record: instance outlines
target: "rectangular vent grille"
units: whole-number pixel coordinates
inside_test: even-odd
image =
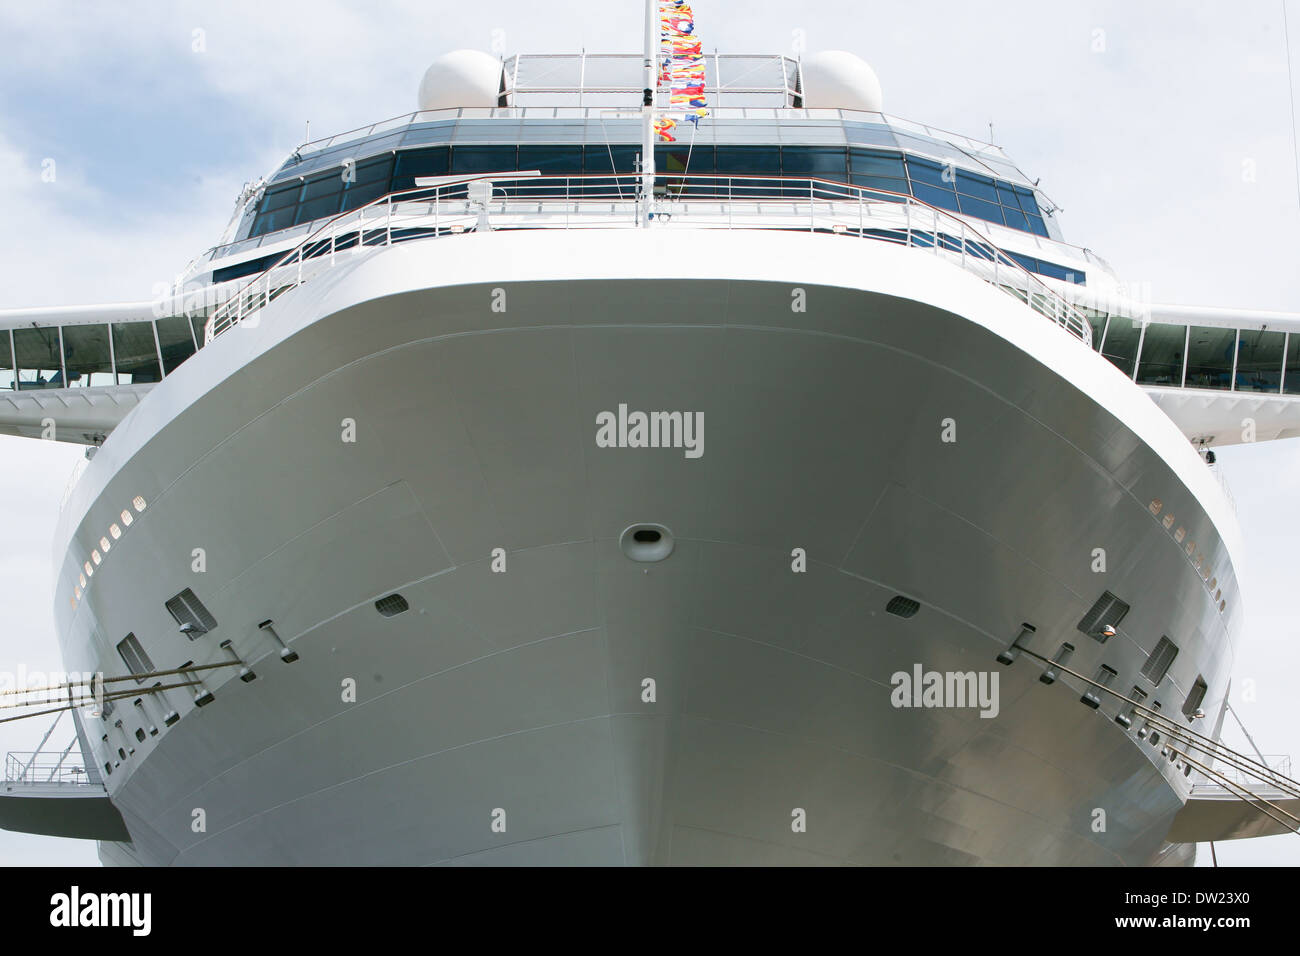
[[[1131,607],[1107,590],[1094,604],[1077,625],[1078,630],[1102,642],[1107,639],[1099,633],[1107,625],[1116,628],[1129,611]]]
[[[391,617],[409,610],[409,604],[401,594],[395,593],[386,596],[376,601],[374,606],[383,617]]]
[[[149,675],[154,669],[152,662],[133,633],[129,633],[116,647],[129,672],[136,676],[136,683],[143,683],[145,677],[139,675]]]
[[[1163,635],[1141,670],[1141,675],[1153,684],[1158,685],[1162,682],[1178,653],[1179,648]]]
[[[1204,679],[1199,674],[1182,707],[1182,712],[1189,722],[1195,718],[1196,712],[1200,709],[1206,695],[1208,687]]]
[[[166,609],[180,626],[190,625],[191,629],[188,633],[189,639],[194,640],[200,635],[214,630],[218,623],[190,588],[188,588],[166,602]]]

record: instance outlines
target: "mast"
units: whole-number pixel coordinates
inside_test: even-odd
[[[655,103],[658,84],[659,58],[659,28],[657,10],[659,0],[646,0],[645,29],[645,89],[643,95],[642,120],[642,207],[639,224],[644,225],[649,222],[649,215],[652,205],[655,176]]]

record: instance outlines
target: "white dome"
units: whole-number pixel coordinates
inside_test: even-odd
[[[418,91],[418,105],[420,110],[430,110],[467,107],[495,107],[498,102],[502,76],[502,65],[495,57],[481,51],[465,49],[454,51],[436,58],[424,75]]]
[[[833,108],[880,112],[882,108],[882,93],[879,80],[870,66],[856,55],[843,51],[823,51],[804,58],[801,62],[802,94],[804,108]]]

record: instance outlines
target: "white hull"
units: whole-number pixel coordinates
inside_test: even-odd
[[[682,863],[1139,864],[1154,861],[1191,781],[1114,720],[1115,704],[1084,708],[1072,680],[1044,687],[1030,658],[1002,670],[993,659],[1031,621],[1041,655],[1070,640],[1082,674],[1109,664],[1126,694],[1161,634],[1182,649],[1156,698],[1173,717],[1198,674],[1210,685],[1203,709],[1216,713],[1225,692],[1242,605],[1231,563],[1237,531],[1217,485],[1174,425],[1102,358],[988,284],[917,251],[818,235],[642,232],[467,236],[372,251],[273,302],[255,329],[232,329],[158,386],[100,449],[65,512],[67,551],[56,597],[68,668],[125,672],[114,645],[132,631],[158,668],[221,661],[224,638],[258,671],[253,684],[211,671],[215,703],[195,710],[183,690],[169,693],[181,721],[164,729],[157,702],[144,701],[160,734],[136,741],[139,709],[119,703],[122,728],[89,720],[91,742],[134,843],[102,845],[106,861],[184,864]],[[704,456],[691,460],[679,449],[596,448],[596,414],[619,407],[703,412]],[[1000,711],[893,708],[890,676],[919,664],[930,670],[1000,672]],[[68,605],[77,570],[110,521],[137,494],[149,505],[109,552],[74,611]],[[642,565],[621,553],[619,533],[638,521],[671,528],[677,547],[668,560]],[[1101,645],[1074,628],[1104,589],[1133,605],[1118,636]],[[194,643],[178,634],[163,602],[191,587],[219,621]],[[1157,497],[1213,565],[1213,590],[1147,505]],[[269,618],[302,659],[285,666],[258,623]],[[906,621],[883,611],[896,593],[920,600],[921,613]],[[411,610],[385,619],[373,602],[397,591]],[[678,274],[671,257],[686,247],[699,268]],[[794,548],[807,551],[807,572],[790,571]],[[340,700],[343,679],[356,679],[357,702]],[[794,808],[807,811],[807,832],[791,832]],[[792,287],[806,290],[807,311],[792,311]],[[945,418],[956,419],[956,443],[940,441]],[[490,570],[494,548],[506,550],[506,573]],[[1107,573],[1093,572],[1094,548],[1107,550]],[[342,441],[343,419],[356,420],[356,443]],[[643,679],[655,680],[657,701],[642,701]],[[506,290],[506,312],[492,311],[495,288]],[[194,548],[204,549],[206,572],[192,571]]]

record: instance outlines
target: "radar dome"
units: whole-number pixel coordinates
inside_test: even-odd
[[[464,49],[451,52],[436,58],[424,74],[418,93],[419,110],[432,110],[467,107],[493,107],[497,105],[502,81],[502,64],[494,57],[481,51]]]
[[[826,51],[814,54],[801,60],[802,98],[804,108],[821,108],[844,109],[878,112],[882,111],[882,93],[879,80],[870,66],[856,55],[843,51]]]

